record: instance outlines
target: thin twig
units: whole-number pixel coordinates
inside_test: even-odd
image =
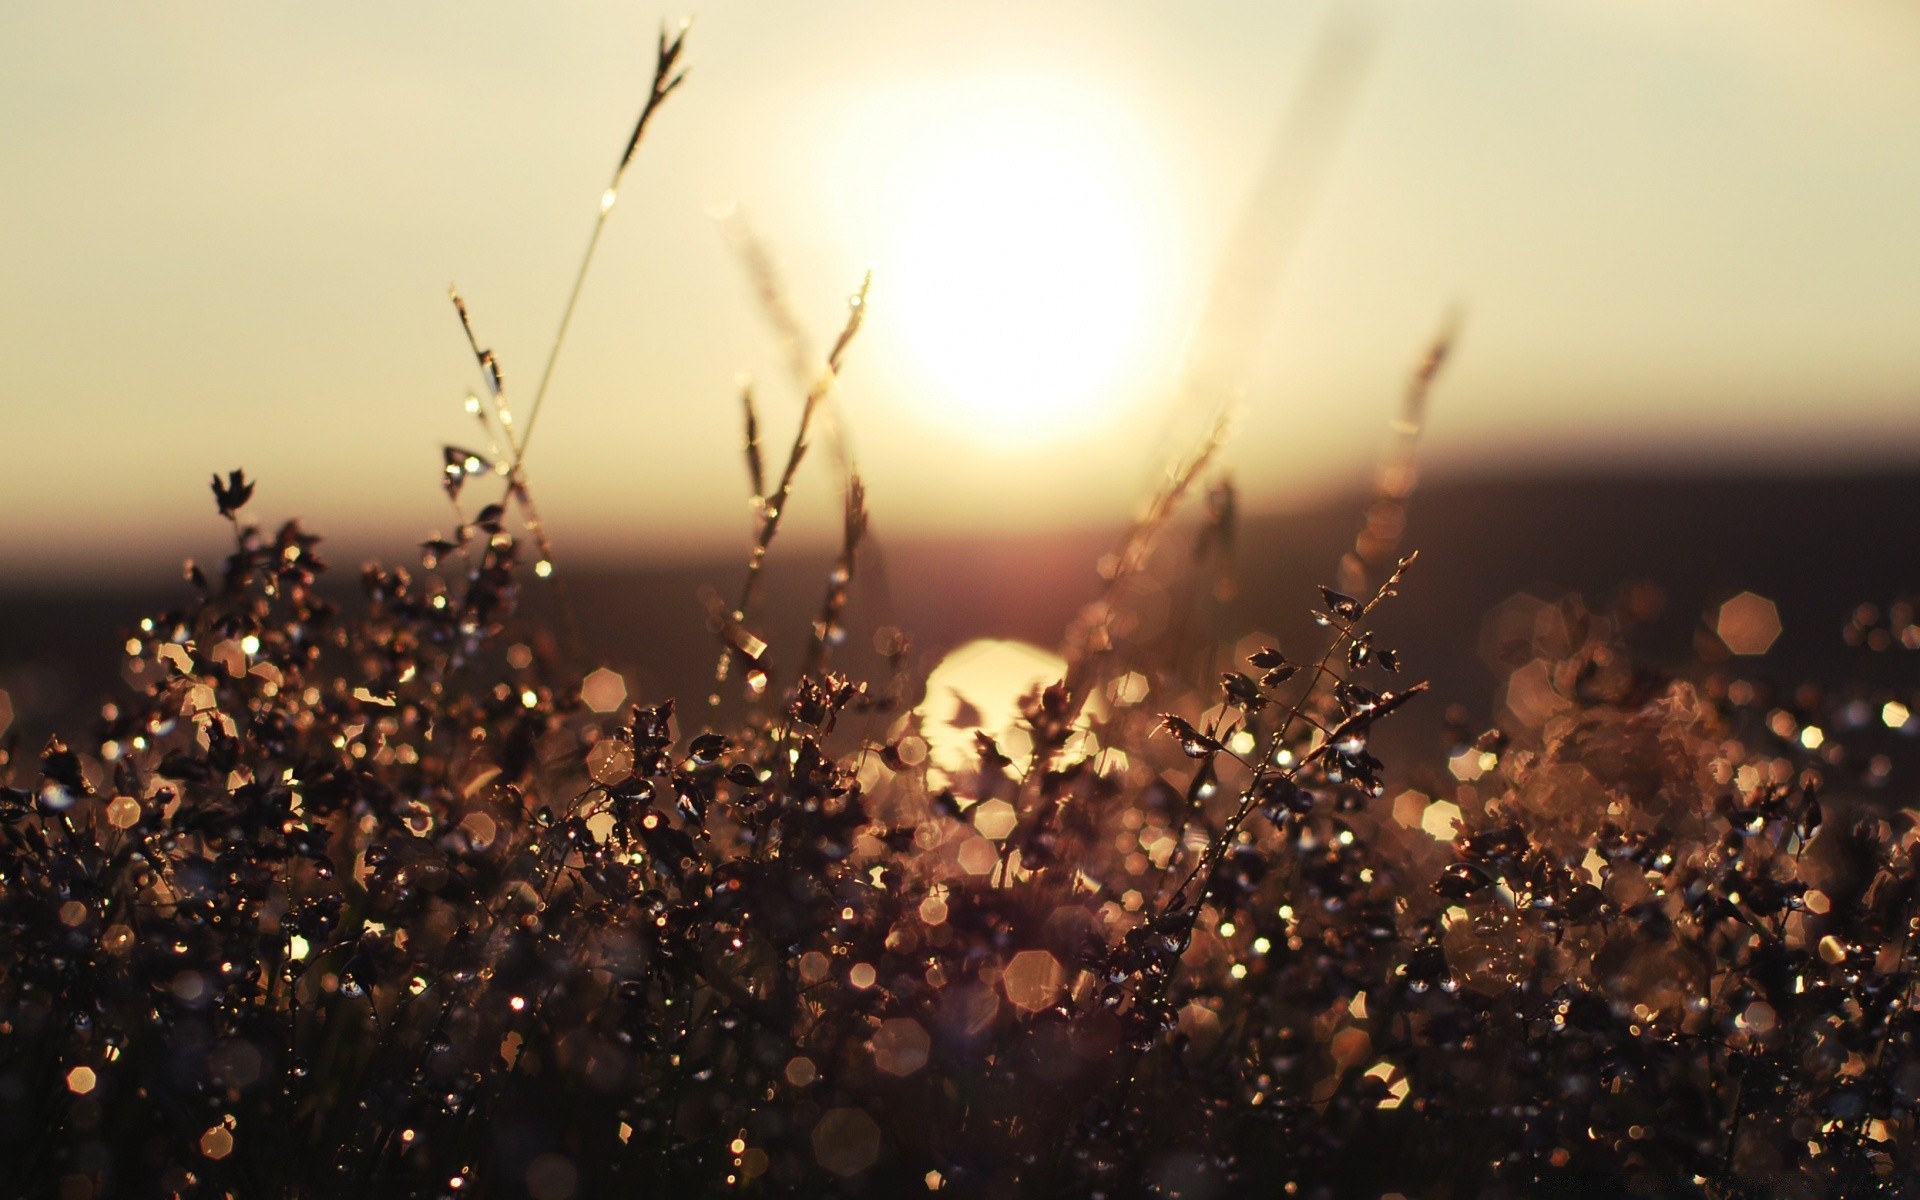
[[[1446,313],[1440,328],[1410,376],[1403,398],[1401,412],[1392,425],[1393,439],[1376,474],[1374,494],[1365,514],[1352,551],[1342,558],[1336,578],[1337,586],[1353,595],[1365,592],[1369,585],[1369,575],[1393,557],[1404,534],[1408,504],[1418,479],[1417,453],[1425,425],[1430,393],[1458,338],[1462,315],[1457,308]]]
[[[841,619],[854,575],[857,551],[866,533],[868,522],[864,485],[857,474],[850,478],[846,491],[842,549],[839,558],[831,571],[820,615],[813,624],[808,650],[801,671],[801,676],[813,675],[824,668],[831,644],[836,641],[841,629]]]
[[[757,513],[765,498],[764,465],[760,442],[759,425],[753,398],[752,386],[749,382],[742,389],[742,404],[744,416],[744,451],[748,466],[752,505]]]
[[[650,120],[666,99],[685,80],[687,71],[679,66],[689,22],[683,22],[670,39],[663,25],[658,37],[656,67],[649,93],[609,183],[601,198],[598,212],[530,406],[513,467],[518,472],[525,449],[538,420],[554,370],[601,236],[616,200],[623,175],[631,163]]]
[[[850,297],[847,319],[822,368],[807,391],[792,445],[775,489],[760,507],[759,524],[739,602],[729,617],[734,624],[744,624],[749,618],[758,591],[768,552],[784,516],[798,470],[809,448],[814,418],[832,391],[840,372],[844,354],[864,321],[872,274],[867,272],[858,291]],[[716,682],[723,682],[729,673],[732,651],[723,650],[716,668]]]
[[[1076,719],[1088,699],[1101,660],[1112,649],[1111,618],[1123,584],[1145,566],[1169,519],[1226,441],[1230,425],[1230,413],[1224,409],[1217,413],[1206,437],[1188,458],[1172,465],[1161,488],[1151,498],[1111,556],[1101,564],[1106,581],[1099,597],[1084,609],[1066,635],[1069,667],[1066,681],[1071,713]]]
[[[803,396],[816,388],[823,366],[812,338],[795,310],[790,291],[781,276],[773,254],[736,207],[723,216],[722,224],[752,285],[754,297],[778,339],[792,381]],[[842,472],[850,476],[854,470],[854,458],[843,423],[830,422],[831,449]],[[834,399],[831,390],[824,399],[829,403]]]
[[[684,22],[670,39],[664,26],[658,35],[656,67],[647,98],[600,201],[598,212],[525,420],[518,430],[505,396],[504,380],[497,356],[490,348],[483,348],[476,337],[466,305],[455,289],[449,291],[471,348],[493,400],[494,412],[510,453],[502,504],[515,501],[520,506],[528,532],[534,536],[539,555],[535,573],[544,577],[552,572],[553,552],[526,479],[525,457],[588,273],[624,175],[655,112],[687,76],[680,63],[688,26]]]
[[[449,286],[449,296],[456,309],[462,328],[489,392],[494,418],[505,439],[512,458],[508,465],[506,486],[501,503],[503,507],[510,501],[519,505],[526,529],[534,538],[539,557],[536,571],[542,574],[551,569],[552,549],[536,504],[533,500],[522,462],[524,437],[516,432],[511,408],[507,399],[502,370],[493,349],[480,346],[467,305],[455,286]],[[481,417],[483,424],[487,423],[483,410]]]

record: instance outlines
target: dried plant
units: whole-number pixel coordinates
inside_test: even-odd
[[[817,415],[865,309],[865,287],[804,401],[793,446],[761,509],[741,602],[714,601],[716,629],[765,700],[723,729],[661,702],[601,716],[547,631],[518,610],[530,568],[505,510],[518,502],[546,563],[511,418],[493,355],[472,343],[494,402],[477,406],[490,447],[443,457],[458,529],[425,545],[420,568],[366,566],[350,609],[327,598],[313,534],[247,522],[255,485],[238,471],[212,484],[235,547],[214,572],[190,566],[191,602],[140,622],[125,646],[132,691],[105,704],[93,734],[0,760],[0,1186],[9,1196],[184,1197],[763,1195],[1167,1196],[1911,1195],[1918,1191],[1920,832],[1873,738],[1920,727],[1911,693],[1777,694],[1720,666],[1668,677],[1635,666],[1620,644],[1625,617],[1570,601],[1544,614],[1506,692],[1513,720],[1387,782],[1372,727],[1421,693],[1373,624],[1415,560],[1402,557],[1372,590],[1321,588],[1317,653],[1260,646],[1199,687],[1179,664],[1145,672],[1113,652],[1114,581],[1145,570],[1219,439],[1179,466],[1108,564],[1106,592],[1070,634],[1067,677],[1025,696],[1015,730],[974,730],[964,762],[934,761],[927,715],[897,683],[877,688],[829,670],[869,516],[857,474],[846,486],[842,548],[794,678],[777,682],[748,617]],[[1858,616],[1848,637],[1877,650],[1918,643],[1908,607]],[[679,41],[662,39],[659,75],[632,141],[676,81]],[[493,474],[508,490],[469,516],[458,505],[469,477]],[[756,414],[744,401],[753,492],[765,490]],[[1223,544],[1232,505],[1219,501],[1206,537]]]
[[[834,389],[846,352],[864,321],[872,278],[869,271],[857,292],[849,298],[847,319],[820,369],[803,368],[804,397],[792,444],[771,494],[762,495],[764,477],[759,448],[758,425],[750,390],[742,393],[746,416],[746,451],[752,483],[756,528],[739,600],[732,610],[716,615],[723,629],[745,629],[758,594],[766,559],[782,524],[801,465],[811,447],[815,421]],[[851,576],[854,546],[866,530],[864,491],[856,476],[850,474],[847,495],[847,543],[842,557],[846,575]],[[752,658],[748,680],[749,694],[757,698],[765,689],[768,677],[757,655],[742,655],[740,647],[729,640],[716,665],[716,684],[726,681],[735,656]],[[780,314],[788,311],[758,243],[750,243],[748,261],[769,310]],[[797,327],[789,318],[782,327],[791,345],[800,346]],[[843,590],[840,601],[828,600],[835,613],[844,600]],[[805,362],[805,349],[796,349],[797,362]]]

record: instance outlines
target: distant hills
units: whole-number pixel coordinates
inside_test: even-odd
[[[1752,590],[1777,602],[1785,632],[1756,672],[1780,679],[1861,679],[1913,685],[1917,652],[1873,655],[1844,646],[1840,634],[1855,606],[1920,593],[1920,471],[1869,474],[1463,478],[1431,480],[1415,495],[1404,546],[1421,550],[1421,562],[1379,623],[1384,643],[1402,649],[1408,674],[1433,680],[1435,696],[1409,729],[1434,729],[1446,703],[1463,703],[1476,723],[1490,717],[1496,678],[1479,653],[1482,622],[1489,610],[1520,591],[1551,600],[1572,591],[1602,597],[1631,582],[1652,583],[1665,595],[1662,612],[1638,640],[1642,654],[1669,661],[1687,655],[1704,613],[1737,591]],[[1115,543],[1117,528],[1043,535],[951,537],[882,542],[864,559],[856,590],[846,662],[859,667],[875,624],[895,624],[913,636],[922,670],[947,648],[982,635],[1052,644],[1099,583],[1093,564]],[[176,576],[100,588],[53,586],[0,591],[0,686],[12,696],[17,731],[32,739],[83,714],[113,689],[125,630],[142,614],[185,599]],[[738,557],[688,565],[618,567],[562,564],[588,658],[626,670],[641,697],[705,695],[716,651],[698,594],[704,584],[732,596],[743,570]],[[1363,498],[1356,495],[1308,510],[1245,518],[1236,533],[1238,594],[1218,617],[1223,630],[1263,629],[1304,654],[1314,635],[1304,616],[1356,530]],[[775,549],[761,631],[790,658],[818,602],[830,558]],[[1189,606],[1179,588],[1147,605],[1173,617]],[[353,586],[352,564],[338,563],[338,585]],[[1168,553],[1191,534],[1190,514]]]

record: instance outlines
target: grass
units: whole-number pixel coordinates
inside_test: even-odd
[[[902,651],[885,679],[854,681],[831,669],[869,518],[849,463],[844,544],[805,646],[773,646],[752,630],[759,573],[864,307],[864,288],[831,352],[806,381],[797,435],[777,476],[764,470],[757,410],[746,402],[748,462],[759,515],[738,604],[714,604],[726,680],[740,671],[742,716],[662,702],[603,718],[581,701],[582,663],[519,611],[524,589],[557,583],[523,464],[533,420],[516,427],[498,366],[459,307],[489,394],[473,406],[493,447],[445,455],[450,499],[480,479],[503,488],[412,568],[367,565],[350,609],[326,599],[313,536],[249,522],[253,485],[237,472],[213,484],[234,548],[181,607],[141,621],[126,647],[137,688],[106,703],[95,731],[0,760],[0,1179],[14,1196],[456,1196],[757,1195],[1172,1196],[1907,1195],[1915,1191],[1920,884],[1912,808],[1886,802],[1869,735],[1911,720],[1891,698],[1866,719],[1814,694],[1783,701],[1712,665],[1675,677],[1637,667],[1621,646],[1627,615],[1567,604],[1539,629],[1523,669],[1531,715],[1388,774],[1369,749],[1372,727],[1421,693],[1373,622],[1419,570],[1396,546],[1413,479],[1412,447],[1447,340],[1416,371],[1398,444],[1340,584],[1316,594],[1321,644],[1232,655],[1233,636],[1199,617],[1231,555],[1232,492],[1216,485],[1196,555],[1182,567],[1164,547],[1184,500],[1206,482],[1217,433],[1171,474],[1107,564],[1107,586],[1068,633],[1065,677],[1027,696],[1013,736],[977,735],[965,764],[934,765]],[[1187,571],[1194,613],[1149,657],[1125,637],[1129,575]],[[681,40],[662,37],[655,82],[620,169],[680,74]]]

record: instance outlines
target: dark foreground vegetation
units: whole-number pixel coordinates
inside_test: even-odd
[[[1506,732],[1468,738],[1390,792],[1368,750],[1370,727],[1419,691],[1368,632],[1400,573],[1361,596],[1320,595],[1326,642],[1311,653],[1258,646],[1229,664],[1131,649],[1115,587],[1076,625],[1066,680],[1029,696],[1017,746],[977,736],[964,762],[934,763],[907,674],[857,683],[830,670],[835,617],[801,653],[813,670],[783,679],[770,648],[721,618],[745,712],[716,730],[706,701],[595,717],[548,631],[517,618],[520,544],[487,515],[433,571],[367,567],[350,613],[318,597],[314,538],[236,523],[236,549],[185,608],[143,620],[124,649],[145,690],[109,702],[88,741],[8,753],[0,802],[0,1107],[9,1195],[567,1195],[950,1191],[965,1195],[1906,1195],[1913,1189],[1919,832],[1887,753],[1913,727],[1911,690],[1775,694],[1723,666],[1675,679],[1636,669],[1616,644],[1628,614],[1543,605],[1517,657]],[[1899,654],[1916,629],[1900,608],[1855,629]]]
[[[166,1197],[1035,1196],[1891,1196],[1916,1194],[1920,883],[1910,781],[1894,765],[1920,704],[1910,684],[1775,691],[1725,656],[1672,675],[1638,667],[1622,647],[1637,605],[1540,604],[1506,626],[1505,720],[1495,732],[1454,724],[1444,753],[1385,772],[1373,730],[1423,691],[1376,618],[1418,598],[1419,566],[1393,557],[1412,473],[1398,461],[1335,583],[1313,595],[1315,643],[1275,647],[1198,618],[1224,594],[1232,492],[1214,489],[1191,556],[1154,552],[1211,453],[1183,464],[1101,571],[1106,585],[1068,629],[1062,678],[1025,696],[1017,729],[974,732],[955,756],[922,708],[905,634],[870,630],[884,666],[862,680],[835,671],[867,520],[857,477],[847,478],[845,542],[806,636],[773,646],[754,629],[759,574],[864,297],[805,394],[799,432],[780,472],[764,471],[748,406],[756,545],[739,603],[712,605],[722,659],[714,694],[607,710],[605,674],[584,675],[568,630],[522,607],[553,570],[521,464],[532,423],[512,425],[492,353],[474,343],[502,450],[446,452],[448,494],[498,480],[505,490],[409,567],[365,566],[355,601],[331,600],[314,536],[247,523],[253,486],[236,472],[213,486],[235,542],[223,564],[191,571],[192,601],[127,631],[129,689],[103,706],[94,729],[0,756],[0,1190],[9,1196]],[[1910,606],[1859,612],[1848,636],[1892,657],[1920,646]],[[1129,584],[1154,571],[1192,607],[1144,639]],[[648,115],[673,88],[678,44],[664,41]]]

